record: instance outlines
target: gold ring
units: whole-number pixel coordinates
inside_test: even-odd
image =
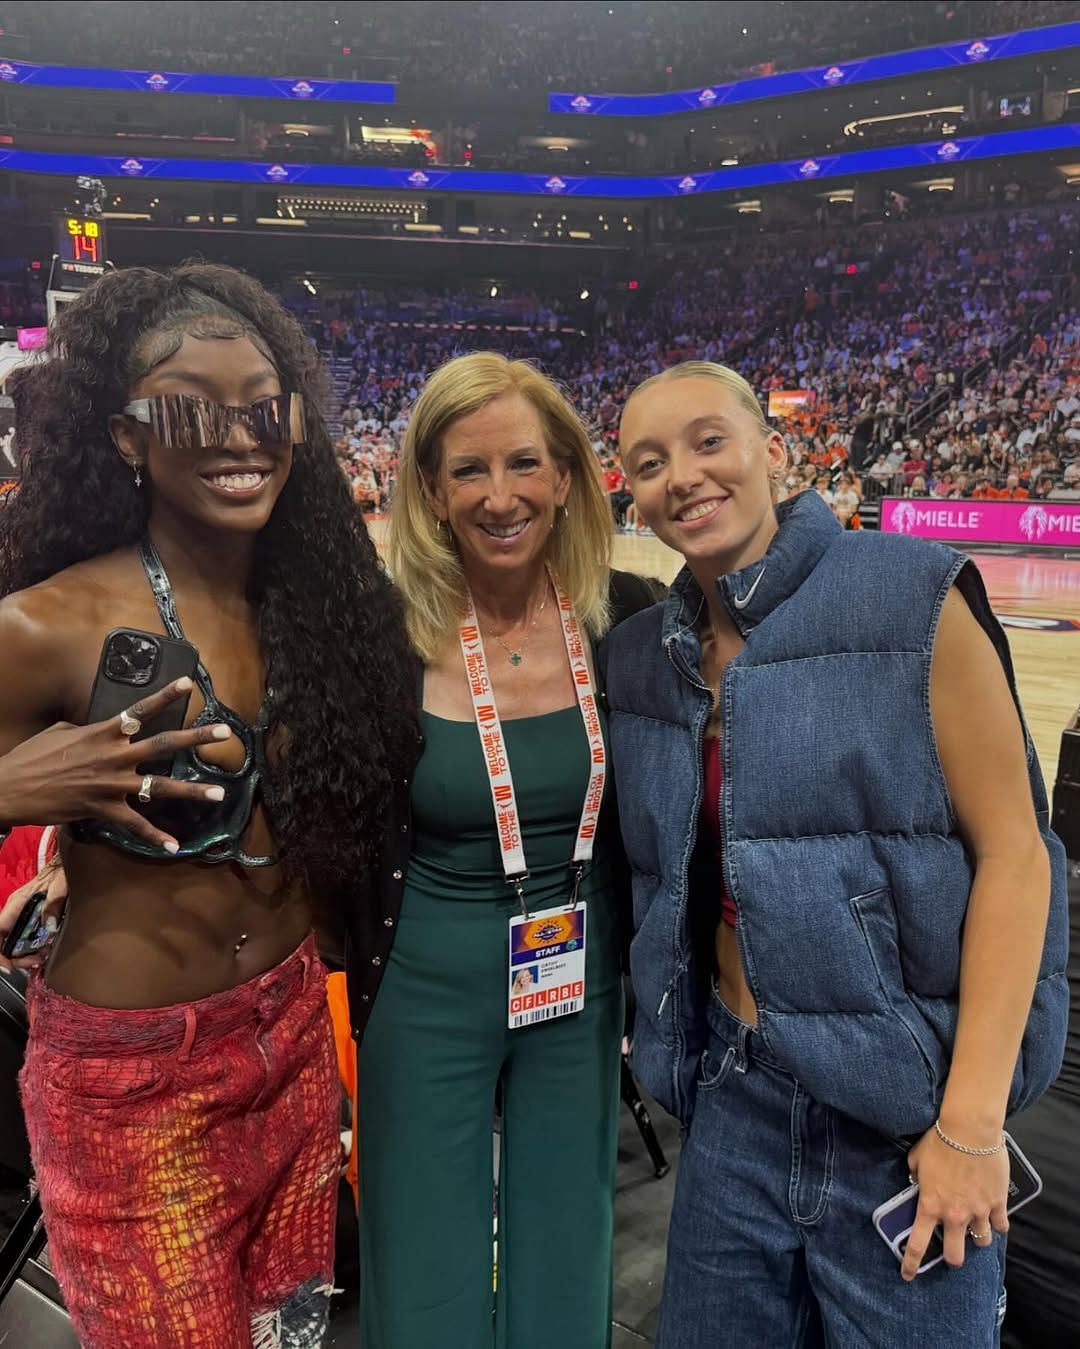
[[[972,1239],[978,1241],[986,1240],[992,1237],[992,1231],[976,1232],[969,1227],[968,1232]]]
[[[130,738],[138,734],[142,727],[141,721],[133,715],[130,709],[126,709],[119,714],[120,728],[123,735]]]
[[[147,775],[143,777],[140,789],[138,793],[138,800],[143,803],[149,803],[152,797],[153,779],[153,775]]]

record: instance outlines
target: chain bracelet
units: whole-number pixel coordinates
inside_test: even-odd
[[[1005,1138],[1003,1134],[998,1144],[992,1147],[983,1147],[979,1148],[966,1146],[949,1137],[942,1129],[939,1120],[935,1120],[934,1129],[939,1139],[949,1147],[963,1154],[978,1157],[985,1157],[995,1155],[1005,1149]]]

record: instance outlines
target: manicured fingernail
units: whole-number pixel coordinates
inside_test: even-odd
[[[177,691],[184,692],[189,691],[193,686],[193,682],[190,677],[184,676],[177,680],[174,687]]]
[[[213,801],[220,802],[225,799],[225,792],[223,787],[217,786],[206,789],[205,794],[206,798]]]
[[[169,841],[163,844],[164,850],[171,855],[176,856],[180,849],[179,843],[175,841]]]
[[[231,734],[229,727],[225,725],[216,725],[212,730],[212,737],[216,740],[224,740],[229,738]]]

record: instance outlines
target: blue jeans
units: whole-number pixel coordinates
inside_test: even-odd
[[[943,1263],[908,1284],[900,1280],[899,1263],[872,1226],[873,1209],[908,1185],[907,1144],[888,1138],[815,1101],[767,1052],[758,1033],[729,1012],[714,994],[709,1005],[709,1043],[698,1084],[695,1111],[683,1146],[672,1215],[657,1349],[770,1349],[828,1345],[832,1349],[989,1349],[997,1345],[1004,1312],[1005,1238],[996,1235],[992,1246],[979,1249],[969,1242],[963,1267],[954,1269]]]

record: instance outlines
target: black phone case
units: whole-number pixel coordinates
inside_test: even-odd
[[[119,715],[133,704],[161,690],[181,677],[194,677],[198,663],[198,650],[189,643],[160,634],[125,628],[111,630],[105,639],[88,709],[87,724],[108,720]],[[139,685],[112,677],[107,668],[108,658],[114,641],[119,635],[154,641],[158,648],[156,668],[147,682]],[[158,734],[182,729],[191,695],[174,701],[158,716],[144,723],[133,741],[137,742]],[[172,765],[171,758],[146,760],[138,765],[138,772],[169,776]]]
[[[13,927],[4,939],[0,952],[5,958],[12,959],[18,958],[15,953],[19,944],[30,928],[35,908],[45,898],[47,891],[40,890],[32,893],[25,902]],[[36,954],[36,950],[24,952],[23,955]]]

